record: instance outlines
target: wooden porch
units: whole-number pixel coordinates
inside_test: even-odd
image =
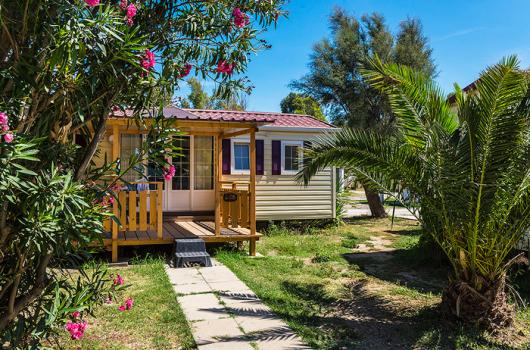
[[[117,220],[108,220],[105,224],[107,233],[103,240],[105,247],[112,251],[112,261],[118,261],[118,246],[129,246],[167,244],[173,244],[175,239],[199,237],[207,243],[220,242],[249,241],[249,255],[255,255],[256,242],[261,236],[256,230],[256,188],[256,155],[255,134],[259,123],[240,123],[189,121],[178,121],[175,126],[188,135],[205,135],[213,137],[213,180],[215,195],[214,217],[210,220],[176,220],[163,213],[163,182],[149,182],[121,185],[117,193],[118,200],[114,202],[112,212]],[[228,138],[249,134],[250,162],[249,182],[222,182],[222,140]],[[120,156],[120,134],[146,132],[134,128],[125,120],[109,120],[109,125],[112,129],[112,158],[116,161]]]
[[[145,245],[168,244],[173,244],[176,239],[197,238],[201,238],[207,243],[216,243],[238,241],[245,241],[258,240],[262,235],[258,233],[252,235],[249,229],[243,228],[222,228],[220,235],[215,235],[215,223],[212,221],[184,221],[164,220],[162,226],[162,237],[159,237],[157,231],[149,229],[150,230],[123,231],[118,234],[118,246],[132,246]],[[107,248],[112,246],[112,233],[108,231],[104,240],[104,244]]]

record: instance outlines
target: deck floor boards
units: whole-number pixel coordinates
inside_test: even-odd
[[[250,230],[245,228],[221,228],[221,234],[218,236],[215,235],[215,225],[213,221],[184,221],[164,220],[163,225],[162,239],[158,238],[157,232],[150,229],[146,230],[126,231],[120,231],[118,234],[118,245],[122,246],[133,245],[166,244],[172,244],[175,239],[179,239],[194,238],[198,237],[203,239],[207,242],[218,242],[241,241],[261,238],[261,234],[258,233],[254,236],[250,235]],[[107,247],[111,244],[112,234],[108,231],[104,238],[104,243]]]

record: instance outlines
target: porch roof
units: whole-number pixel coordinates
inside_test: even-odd
[[[335,126],[308,115],[270,112],[239,111],[229,110],[184,109],[173,107],[164,107],[163,112],[165,117],[178,120],[219,122],[238,123],[253,123],[285,128],[301,128],[324,129],[330,129]],[[133,114],[133,110],[128,109],[126,110],[116,110],[111,113],[111,117],[120,119],[125,118],[130,118]]]
[[[164,117],[179,120],[202,121],[236,122],[256,123],[265,124],[274,123],[276,119],[271,116],[267,115],[250,114],[243,116],[240,115],[236,116],[230,114],[216,113],[195,113],[200,110],[191,110],[174,107],[165,107],[163,110]],[[128,118],[132,117],[134,111],[130,109],[126,109],[125,111],[121,110],[116,110],[111,113],[111,117],[116,118]],[[206,112],[208,110],[201,110]],[[211,112],[218,112],[212,110]]]

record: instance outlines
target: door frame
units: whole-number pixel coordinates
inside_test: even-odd
[[[166,198],[163,203],[163,211],[181,211],[185,212],[204,211],[211,211],[215,210],[215,157],[214,153],[215,149],[215,138],[211,136],[195,135],[182,135],[189,138],[190,140],[189,156],[190,160],[189,183],[189,190],[171,190],[171,181],[165,181],[165,189],[163,194]],[[212,189],[208,190],[199,190],[195,189],[195,164],[196,166],[195,141],[195,137],[208,137],[212,138]],[[171,202],[170,197],[174,196],[183,197],[188,196],[187,201],[189,203],[186,207],[171,206]]]

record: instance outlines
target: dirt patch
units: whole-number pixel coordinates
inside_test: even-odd
[[[387,297],[390,291],[391,286],[369,278],[350,282],[348,286],[352,297],[336,303],[332,316],[338,319],[349,328],[355,331],[358,336],[355,349],[411,349],[416,348],[417,334],[422,334],[424,329],[430,325],[432,320],[439,319],[438,298],[426,299],[419,299],[412,303],[409,298],[391,296]]]

